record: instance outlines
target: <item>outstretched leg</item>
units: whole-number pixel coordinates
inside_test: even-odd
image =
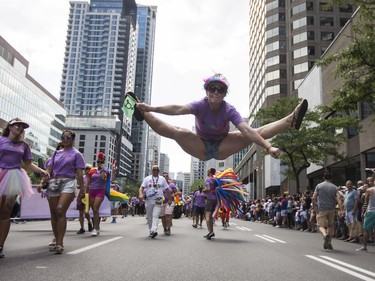
[[[193,156],[199,159],[205,159],[205,147],[204,143],[201,138],[194,133],[186,129],[177,127],[169,124],[156,117],[156,116],[149,112],[144,112],[144,119],[153,130],[161,136],[175,140],[181,147],[184,151]]]

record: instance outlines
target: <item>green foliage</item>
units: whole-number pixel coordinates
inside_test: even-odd
[[[334,54],[327,56],[320,60],[317,64],[324,67],[336,62],[333,72],[334,77],[343,79],[343,83],[341,87],[330,92],[334,98],[333,103],[323,109],[326,111],[341,111],[345,112],[357,109],[358,103],[367,103],[374,111],[375,99],[375,1],[361,0],[351,0],[350,3],[355,6],[360,8],[353,23],[352,42],[345,48]],[[337,4],[341,5],[345,2],[341,0],[331,0],[331,4]]]
[[[329,156],[339,159],[344,159],[338,150],[341,144],[347,140],[346,129],[358,129],[358,122],[356,118],[348,115],[336,115],[326,119],[325,120],[322,108],[316,108],[314,109],[308,109],[299,132],[292,127],[285,132],[274,137],[271,141],[272,145],[281,149],[283,153],[280,156],[281,164],[287,167],[284,173],[289,177],[296,180],[297,184],[297,192],[299,192],[299,182],[298,177],[301,172],[312,164],[323,165]],[[295,108],[300,101],[299,99],[281,98],[276,101],[273,106],[261,109],[255,117],[259,120],[262,125],[278,120],[285,116]]]
[[[204,179],[199,179],[195,181],[194,181],[190,188],[190,191],[194,191],[198,190],[198,187],[201,186],[204,188],[205,184],[204,183]]]
[[[127,194],[130,197],[138,197],[139,193],[139,188],[141,184],[141,183],[135,181],[127,180],[126,181],[125,185],[121,186],[121,190],[122,192]]]

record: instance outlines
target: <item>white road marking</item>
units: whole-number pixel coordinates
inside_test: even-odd
[[[244,231],[251,231],[253,230],[245,227],[241,227],[237,226],[236,228]]]
[[[272,243],[276,243],[276,241],[270,239],[260,235],[254,235],[256,236],[267,241]]]
[[[309,258],[317,261],[324,264],[336,269],[363,280],[368,281],[375,281],[375,279],[371,278],[361,274],[348,269],[344,267],[325,260],[321,258],[309,255],[304,255]],[[360,268],[358,268],[354,266],[350,266],[353,270],[354,268],[357,270],[363,273],[368,272],[367,270],[364,270]],[[329,259],[337,263],[345,265],[346,263],[330,258],[327,258]],[[328,257],[324,257],[324,258],[328,259],[326,258]]]
[[[66,253],[72,255],[81,253],[85,251],[87,251],[94,248],[104,245],[108,243],[110,243],[119,239],[124,238],[121,236],[117,237],[115,237],[111,239],[100,242],[83,248],[73,251]]]
[[[287,243],[285,241],[281,240],[278,239],[267,235],[262,235],[265,237],[276,241],[282,243]]]
[[[375,277],[375,272],[372,272],[361,268],[344,262],[337,260],[327,256],[319,256],[325,259],[329,260],[336,263],[347,267],[371,276]]]

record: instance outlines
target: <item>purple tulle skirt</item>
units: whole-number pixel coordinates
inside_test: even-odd
[[[25,170],[21,169],[4,169],[0,168],[0,196],[9,196],[20,195],[21,198],[25,196],[30,197],[34,192],[31,183],[30,179],[27,174]]]

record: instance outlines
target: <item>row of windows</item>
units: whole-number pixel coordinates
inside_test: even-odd
[[[292,10],[292,14],[293,16],[303,12],[306,11],[313,11],[314,9],[314,3],[312,2],[307,2],[303,3],[293,7]],[[327,11],[325,12],[329,12],[333,11],[333,8],[329,4],[322,2],[320,3],[319,4],[319,10],[322,12]],[[353,6],[349,4],[346,4],[339,7],[339,11],[342,12],[352,13],[353,11]]]

